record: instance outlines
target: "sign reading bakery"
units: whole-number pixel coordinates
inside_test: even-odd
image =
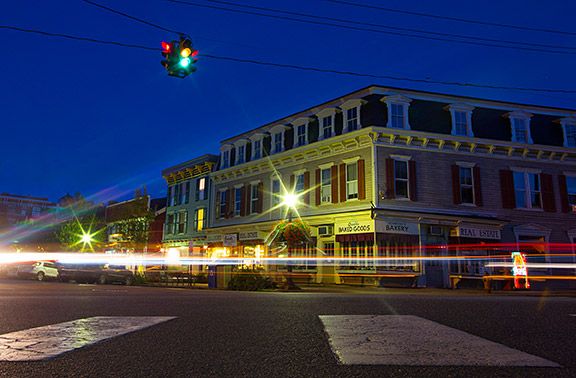
[[[465,225],[462,225],[457,228],[457,236],[467,238],[474,238],[483,239],[500,240],[501,238],[501,234],[500,230],[492,228],[481,227],[477,227]]]
[[[374,220],[348,220],[350,221],[338,222],[335,223],[335,235],[356,234],[367,233],[374,232]]]
[[[379,233],[397,234],[412,235],[419,235],[418,223],[411,222],[395,219],[386,219],[384,220],[377,220],[376,227],[376,231]]]

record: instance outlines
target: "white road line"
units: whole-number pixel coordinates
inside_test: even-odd
[[[132,332],[174,319],[175,317],[152,316],[148,317],[113,317],[100,316],[80,319],[72,321],[24,330],[0,335],[0,361],[29,361],[49,359],[66,352],[85,347],[107,339]]]
[[[408,315],[321,315],[320,318],[328,335],[331,348],[341,363],[346,364],[379,365],[447,366],[516,366],[561,367],[557,363],[520,351],[420,317]]]

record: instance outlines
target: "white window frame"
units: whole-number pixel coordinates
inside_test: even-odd
[[[294,172],[294,186],[293,190],[295,194],[304,193],[305,189],[306,191],[305,184],[305,170],[298,170],[300,171]],[[300,180],[301,178],[301,188],[302,189],[298,190],[298,184]]]
[[[318,167],[320,170],[320,183],[315,183],[320,186],[320,199],[319,203],[322,205],[325,204],[332,203],[332,169],[333,163],[326,163],[328,164],[323,164]],[[328,184],[324,185],[323,176],[323,171],[328,171],[330,178]],[[327,187],[327,197],[324,196],[324,192]]]
[[[329,138],[335,136],[335,116],[340,109],[332,107],[330,108],[325,108],[314,115],[318,118],[319,129],[318,140],[324,140]],[[331,119],[330,131],[330,135],[327,137],[324,136],[324,126],[323,126],[325,117]]]
[[[256,160],[262,158],[264,155],[264,138],[269,134],[267,133],[263,133],[259,132],[249,137],[249,138],[251,142],[251,160]],[[260,146],[260,154],[261,155],[257,156],[256,151],[256,143],[259,142]]]
[[[342,110],[343,114],[343,133],[346,133],[352,131],[360,130],[362,127],[361,110],[361,106],[368,101],[361,99],[350,99],[340,105],[340,109]],[[348,110],[352,109],[357,107],[357,124],[355,130],[348,130]]]
[[[507,114],[510,121],[511,133],[511,141],[524,144],[533,144],[531,133],[530,121],[532,114],[522,111],[515,111]],[[516,137],[516,129],[515,120],[524,122],[526,129],[526,141],[518,141]]]
[[[249,209],[250,207],[250,214],[254,214],[257,213],[256,210],[257,204],[259,199],[258,196],[258,187],[260,183],[259,181],[256,181],[251,183],[250,204]]]
[[[401,129],[410,130],[411,128],[409,122],[409,106],[412,101],[413,100],[409,98],[401,95],[392,95],[384,97],[379,101],[386,103],[387,107],[388,120],[386,127],[394,129],[400,129],[393,126],[392,119],[392,104],[402,106],[403,110],[403,128]]]
[[[224,169],[229,168],[232,166],[231,157],[231,150],[233,149],[233,145],[231,144],[225,144],[220,148],[221,154],[221,164],[220,169]]]
[[[194,226],[194,231],[199,232],[203,231],[206,227],[206,212],[207,208],[202,207],[200,208],[195,209]],[[202,210],[202,217],[200,220],[199,215]],[[200,229],[199,225],[201,225]]]
[[[236,150],[235,159],[235,165],[243,164],[243,163],[247,162],[247,145],[249,141],[248,139],[243,138],[234,142],[234,146]]]
[[[560,120],[562,126],[563,132],[564,143],[563,144],[564,147],[572,148],[576,148],[576,137],[572,144],[568,139],[568,128],[572,128],[576,131],[576,118],[570,117],[567,118],[564,118]]]
[[[306,145],[309,143],[309,124],[312,118],[306,117],[302,117],[297,119],[292,122],[294,133],[294,142],[293,147],[298,147]],[[300,140],[299,130],[302,126],[304,129],[304,133],[303,135],[304,139],[301,144]]]
[[[225,212],[227,206],[226,201],[226,192],[229,190],[226,188],[224,189],[220,189],[218,193],[218,198],[219,202],[218,203],[218,212],[217,214],[219,219],[225,218],[226,215]]]
[[[234,210],[233,214],[236,218],[237,217],[241,215],[242,197],[242,185],[236,185],[234,188],[233,193],[234,199],[233,197]],[[237,194],[239,194],[239,198],[237,198]]]
[[[393,171],[394,175],[394,198],[400,200],[410,200],[410,167],[409,162],[412,158],[410,156],[396,155],[389,155],[394,161]],[[406,179],[396,177],[396,162],[404,162],[406,165],[407,176]],[[407,188],[406,193],[406,197],[399,197],[396,188],[396,180],[406,181],[406,186]]]
[[[195,197],[196,201],[202,201],[207,199],[207,190],[206,185],[207,181],[207,177],[201,177],[196,179],[197,184],[196,187],[196,195]]]
[[[452,104],[445,108],[451,113],[452,125],[451,135],[457,136],[461,136],[474,137],[472,127],[472,113],[475,107],[465,104]],[[465,113],[466,125],[465,124],[466,131],[465,135],[459,134],[457,128],[457,113]]]
[[[278,177],[272,177],[270,186],[271,198],[271,208],[273,208],[279,206],[282,201],[282,183],[280,178]],[[274,183],[277,182],[278,184],[278,190],[276,193],[274,190]]]
[[[270,129],[271,139],[271,154],[275,154],[283,152],[285,149],[284,145],[285,143],[285,131],[289,128],[285,125],[276,125]],[[276,147],[276,135],[280,135],[280,148],[279,151]]]
[[[542,183],[541,176],[541,170],[536,169],[524,168],[512,168],[513,178],[513,182],[514,196],[516,204],[516,209],[529,210],[539,211],[543,211]],[[538,176],[539,187],[540,203],[540,207],[533,207],[531,199],[532,191],[530,187],[529,176],[531,174]],[[514,175],[515,173],[519,173],[523,175],[524,191],[524,203],[520,207],[517,200],[516,202],[516,183]]]

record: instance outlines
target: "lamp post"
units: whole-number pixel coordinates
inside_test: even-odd
[[[283,197],[282,205],[286,208],[287,214],[287,221],[288,219],[287,228],[292,222],[292,210],[297,208],[298,200],[298,195],[293,193],[286,193]],[[292,275],[292,267],[290,259],[292,255],[291,250],[292,249],[290,241],[287,240],[288,248],[288,258],[287,269],[286,288],[289,290],[295,290],[300,288],[293,282]]]

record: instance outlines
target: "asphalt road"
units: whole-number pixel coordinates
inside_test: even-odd
[[[576,377],[576,298],[507,296],[439,291],[368,289],[333,293],[291,292],[243,292],[133,287],[110,285],[99,286],[43,282],[0,280],[0,334],[92,316],[177,316],[173,320],[64,354],[47,361],[25,362],[0,362],[0,377],[72,377],[144,376],[148,377],[203,376],[295,377],[306,376],[331,377],[384,376],[555,376]],[[318,315],[346,315],[390,314],[415,315],[560,363],[560,368],[426,367],[340,365],[331,350]]]

